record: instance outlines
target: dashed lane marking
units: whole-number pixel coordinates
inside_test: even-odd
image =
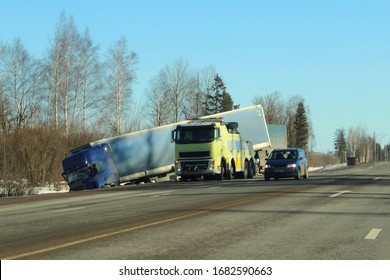
[[[331,198],[333,198],[341,195],[345,193],[351,193],[351,191],[347,190],[343,190],[345,191],[340,191],[334,194],[329,196]]]
[[[67,208],[62,209],[54,210],[55,213],[66,212],[70,211],[74,211],[86,208],[84,205],[83,207],[79,207]]]
[[[370,240],[374,240],[378,237],[379,233],[383,230],[378,228],[374,228],[372,229],[371,229],[369,233],[366,235],[365,239]]]

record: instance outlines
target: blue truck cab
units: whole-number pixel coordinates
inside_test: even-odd
[[[113,158],[110,146],[107,143],[91,146],[87,145],[73,150],[71,155],[63,159],[62,163],[64,172],[62,174],[69,186],[70,191],[93,189],[113,185],[119,185],[119,177],[118,172],[113,161]]]

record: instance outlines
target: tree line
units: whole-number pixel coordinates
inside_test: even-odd
[[[189,116],[198,116],[233,109],[233,101],[222,80],[212,65],[199,70],[190,69],[189,65],[184,59],[178,59],[170,65],[166,65],[151,81],[148,90],[146,103],[137,106],[132,93],[132,87],[136,79],[137,54],[129,49],[126,39],[122,37],[109,48],[105,55],[105,61],[100,61],[99,47],[93,43],[88,28],[80,34],[72,18],[62,13],[55,30],[55,34],[43,59],[35,59],[24,47],[20,39],[16,39],[12,44],[0,43],[0,131],[7,133],[19,128],[43,126],[62,130],[67,135],[73,132],[86,131],[92,128],[108,135],[118,135],[142,128],[176,122]],[[139,124],[146,117],[148,124]]]
[[[336,154],[338,158],[341,163],[345,163],[348,157],[353,157],[359,162],[365,162],[388,161],[390,153],[390,146],[386,144],[383,150],[378,140],[380,139],[381,135],[369,135],[366,128],[362,125],[355,127],[349,127],[348,134],[344,128],[339,128],[335,130],[334,137],[334,145]]]

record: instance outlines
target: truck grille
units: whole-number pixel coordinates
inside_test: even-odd
[[[193,158],[204,157],[208,157],[210,156],[210,152],[208,151],[198,151],[194,152],[179,152],[179,157],[182,158]]]
[[[207,170],[208,164],[208,162],[206,161],[194,161],[190,162],[183,162],[182,165],[183,171],[190,172],[194,172]]]

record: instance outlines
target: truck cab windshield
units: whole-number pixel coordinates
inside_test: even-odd
[[[85,181],[88,177],[92,177],[102,172],[103,168],[103,166],[102,162],[97,161],[99,162],[92,163],[82,167],[72,172],[63,173],[63,175],[66,180],[69,184],[71,184],[77,181]]]
[[[192,127],[183,127],[179,128],[176,132],[175,142],[179,144],[201,143],[208,143],[213,141],[214,139],[214,127],[212,126],[196,126]]]
[[[65,178],[69,185],[77,181],[85,181],[88,177],[92,176],[91,168],[88,166],[86,166],[82,168],[74,171],[72,172],[63,173],[64,178]]]

